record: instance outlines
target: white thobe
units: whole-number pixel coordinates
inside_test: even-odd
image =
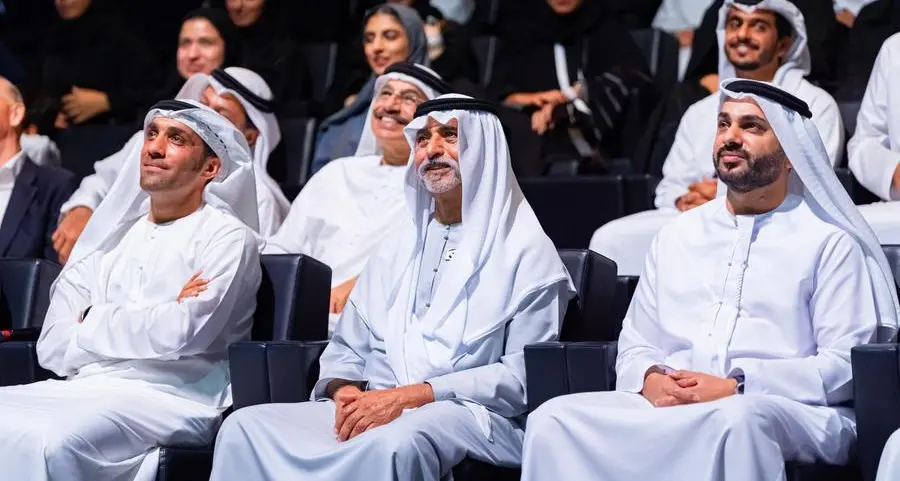
[[[321,358],[321,373],[312,395],[313,402],[253,406],[236,411],[226,419],[218,435],[211,481],[304,479],[335,481],[365,479],[375,480],[452,479],[451,469],[467,456],[501,466],[516,466],[520,464],[523,432],[521,416],[526,410],[525,389],[524,345],[555,338],[569,299],[567,282],[562,282],[526,297],[511,322],[474,343],[469,351],[446,374],[427,380],[434,390],[435,401],[420,408],[407,410],[396,420],[368,431],[346,442],[338,442],[334,432],[335,406],[325,393],[326,386],[333,378],[365,382],[368,390],[398,387],[397,376],[390,366],[384,339],[385,325],[374,325],[359,315],[351,297],[332,339]],[[424,251],[430,260],[423,260],[419,279],[435,279],[431,266],[453,261],[441,236],[433,236]],[[427,298],[420,298],[416,304],[428,303]]]
[[[835,13],[839,13],[844,10],[847,10],[855,16],[859,14],[860,10],[869,4],[874,2],[876,0],[833,0],[833,6]]]
[[[42,366],[67,379],[0,388],[0,411],[9,418],[0,425],[0,459],[5,480],[155,480],[158,446],[168,444],[206,445],[212,441],[222,412],[231,402],[226,347],[233,342],[249,338],[256,293],[261,277],[258,249],[253,233],[236,219],[210,207],[204,207],[189,216],[167,224],[154,224],[144,218],[121,228],[128,230],[114,248],[97,252],[67,269],[58,281],[36,350]],[[207,291],[179,303],[175,301],[186,281],[199,270],[209,282]],[[89,305],[91,310],[80,324],[81,314]]]
[[[138,131],[128,140],[121,150],[105,158],[94,163],[94,173],[85,177],[71,197],[61,207],[60,211],[63,215],[76,207],[83,206],[95,211],[109,192],[124,164],[129,158],[138,161],[144,140],[144,131]],[[260,233],[263,237],[275,234],[284,219],[285,215],[270,189],[260,177],[255,175]]]
[[[702,180],[714,178],[716,174],[713,159],[713,150],[716,133],[716,123],[719,107],[719,94],[712,94],[688,108],[681,120],[673,144],[662,168],[663,177],[656,190],[655,205],[658,210],[641,212],[612,221],[599,228],[591,238],[590,249],[607,257],[617,263],[619,275],[638,276],[652,240],[661,227],[677,216],[679,212],[675,207],[676,200],[688,192],[689,186]],[[812,118],[822,138],[832,165],[837,165],[841,157],[844,143],[844,129],[837,104],[828,93],[803,79],[794,90],[785,85],[781,86],[808,103],[813,114]]]
[[[856,130],[847,147],[850,169],[861,184],[884,201],[859,207],[860,211],[872,227],[882,244],[900,244],[900,189],[893,185],[894,174],[900,163],[900,96],[892,86],[891,74],[900,74],[900,34],[895,34],[884,42],[874,65],[858,116]]]
[[[852,399],[851,347],[873,341],[877,322],[873,291],[862,249],[852,236],[817,217],[799,196],[790,195],[778,210],[759,216],[732,216],[721,197],[683,215],[663,229],[653,244],[619,339],[616,392],[564,396],[545,403],[528,417],[522,480],[577,479],[582,472],[597,480],[664,479],[676,481],[725,480],[785,480],[784,460],[845,464],[855,437],[855,419],[851,408],[834,407]],[[745,394],[729,396],[718,401],[656,409],[640,395],[645,374],[651,366],[697,371],[721,377],[745,374]]]

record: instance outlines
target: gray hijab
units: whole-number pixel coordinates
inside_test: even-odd
[[[408,48],[409,54],[405,61],[424,65],[428,65],[428,51],[427,40],[424,30],[424,24],[416,10],[401,4],[384,4],[371,9],[366,13],[363,24],[364,26],[372,16],[385,10],[390,10],[396,16],[403,27],[408,39]],[[335,124],[343,123],[347,119],[367,110],[370,105],[374,95],[374,88],[376,77],[373,73],[357,94],[352,103],[325,119],[322,125],[323,129]]]

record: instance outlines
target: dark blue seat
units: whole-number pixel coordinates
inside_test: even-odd
[[[122,149],[131,136],[139,129],[133,125],[81,125],[59,130],[56,134],[54,139],[60,151],[62,167],[72,172],[81,179],[94,172],[93,164]]]

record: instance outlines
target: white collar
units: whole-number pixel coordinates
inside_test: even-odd
[[[3,164],[0,168],[0,187],[12,186],[23,168],[24,160],[24,154],[22,150],[20,150]]]

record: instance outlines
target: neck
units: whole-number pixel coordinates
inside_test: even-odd
[[[202,206],[202,189],[185,197],[175,198],[165,198],[151,195],[151,201],[149,219],[152,223],[160,224],[169,222],[183,218],[197,211]]]
[[[754,70],[742,70],[736,69],[736,74],[737,78],[765,82],[771,82],[774,80],[775,74],[780,66],[779,63],[774,62],[758,68]]]
[[[462,222],[461,205],[461,185],[448,192],[434,196],[435,202],[435,210],[434,215],[436,220],[442,224],[446,225],[450,225]]]
[[[409,154],[409,150],[399,152],[388,149],[383,148],[382,163],[386,165],[395,166],[402,166],[408,164]]]
[[[774,182],[768,186],[757,189],[744,193],[735,192],[731,190],[728,191],[726,197],[726,205],[729,211],[735,215],[760,215],[771,211],[779,207],[784,201],[787,195],[787,182]]]
[[[4,165],[17,154],[21,151],[19,136],[14,132],[10,132],[5,136],[0,138],[0,166]]]

